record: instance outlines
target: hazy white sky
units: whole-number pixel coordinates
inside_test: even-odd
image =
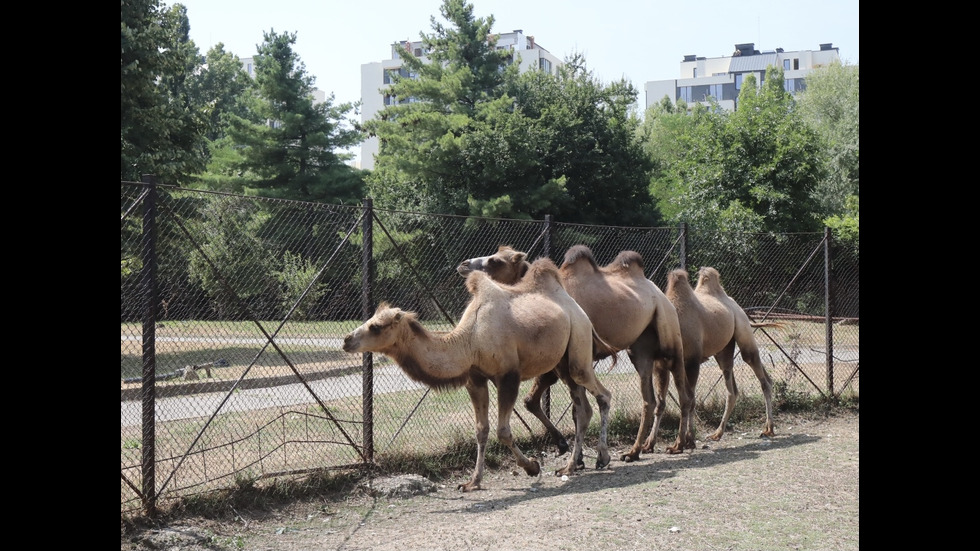
[[[640,102],[644,101],[643,90],[645,82],[679,77],[679,64],[686,54],[709,57],[731,56],[737,43],[753,43],[758,50],[773,50],[780,47],[787,51],[817,49],[821,43],[833,43],[844,62],[859,64],[859,0],[822,0],[814,3],[795,0],[703,0],[692,3],[656,0],[471,0],[476,18],[494,17],[493,31],[502,33],[520,29],[561,60],[573,52],[582,53],[590,70],[604,83],[624,77],[638,89]],[[360,65],[389,58],[392,42],[419,39],[421,33],[433,34],[430,18],[446,25],[439,12],[443,0],[163,0],[167,6],[180,3],[187,7],[191,38],[203,54],[220,41],[227,50],[240,57],[253,56],[267,31],[297,33],[294,50],[319,88],[335,96],[335,103],[360,101]]]

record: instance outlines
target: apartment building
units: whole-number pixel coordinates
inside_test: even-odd
[[[404,46],[416,56],[427,62],[427,53],[421,40],[415,41],[408,40],[391,43],[391,58],[381,61],[361,64],[361,122],[373,119],[378,112],[396,99],[385,93],[384,89],[391,84],[391,75],[396,73],[404,77],[415,78],[404,65],[395,47]],[[508,33],[497,34],[497,49],[507,49],[514,52],[514,62],[519,64],[520,73],[534,68],[554,73],[561,64],[561,60],[536,42],[534,36],[524,34],[523,30],[518,29]],[[360,169],[374,169],[374,157],[378,152],[378,138],[368,138],[361,144],[360,161]]]
[[[647,82],[644,87],[645,93],[645,109],[657,104],[667,95],[675,104],[680,98],[690,105],[694,103],[706,103],[709,96],[715,98],[721,107],[731,111],[737,108],[737,100],[745,76],[751,74],[755,75],[757,85],[762,86],[768,66],[782,67],[784,72],[784,88],[794,94],[805,89],[805,76],[813,70],[840,61],[839,50],[830,43],[820,44],[817,50],[784,51],[783,47],[768,51],[758,51],[753,43],[736,44],[733,55],[709,58],[686,54],[680,64],[680,78]]]

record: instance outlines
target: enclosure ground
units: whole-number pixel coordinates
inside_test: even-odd
[[[312,549],[361,550],[440,550],[479,549],[505,551],[594,549],[615,550],[652,549],[705,550],[859,550],[859,415],[856,409],[828,415],[778,415],[775,439],[758,438],[760,427],[748,422],[736,426],[719,442],[699,440],[697,449],[680,455],[646,454],[633,464],[614,460],[607,470],[594,470],[595,451],[587,448],[586,469],[564,480],[552,474],[567,458],[544,457],[543,475],[530,478],[510,462],[485,474],[482,491],[461,494],[455,488],[472,474],[466,471],[409,497],[390,497],[366,486],[346,493],[287,503],[273,509],[232,507],[213,518],[181,517],[137,527],[123,523],[120,550],[179,549],[189,551],[245,549],[295,551]],[[375,479],[375,490],[384,481]]]

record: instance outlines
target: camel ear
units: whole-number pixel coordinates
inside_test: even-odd
[[[516,253],[515,253],[513,262],[515,263],[519,263],[524,261],[526,257],[527,256],[525,252],[518,252]]]

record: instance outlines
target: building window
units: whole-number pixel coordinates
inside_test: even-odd
[[[723,98],[723,84],[713,84],[709,86],[709,95],[717,100],[721,101]]]
[[[735,75],[735,86],[736,90],[740,90],[742,86],[743,78],[743,74],[740,73]]]
[[[678,99],[683,100],[689,104],[693,103],[692,100],[692,87],[688,86],[678,87]]]
[[[413,54],[417,57],[421,57],[422,55],[422,49],[420,48],[415,48]]]
[[[550,74],[552,69],[552,65],[549,59],[541,58],[539,60],[539,65],[540,69],[549,73]]]
[[[783,62],[783,69],[786,70],[790,70],[791,64],[791,60],[789,59],[784,59]]]
[[[796,79],[784,79],[784,87],[785,91],[792,93],[796,93]]]
[[[697,78],[698,76],[697,68],[696,66],[693,70],[693,78]]]
[[[799,60],[798,58],[794,58],[793,61],[793,69],[795,70],[799,70]]]

